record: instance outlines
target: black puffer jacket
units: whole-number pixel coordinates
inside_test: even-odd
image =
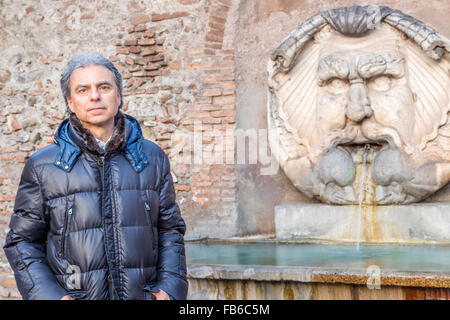
[[[143,138],[139,123],[131,116],[122,116],[123,133],[116,149],[103,155],[88,151],[85,137],[76,130],[68,119],[62,122],[55,136],[55,143],[37,152],[27,161],[23,171],[4,251],[14,271],[18,287],[24,299],[59,299],[68,293],[78,299],[110,299],[110,288],[115,288],[119,299],[149,299],[150,293],[162,289],[175,299],[185,299],[187,295],[186,268],[183,236],[186,228],[177,205],[167,156],[157,145]]]

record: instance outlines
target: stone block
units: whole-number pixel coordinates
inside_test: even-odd
[[[132,25],[136,26],[137,25],[146,23],[150,21],[150,17],[148,15],[144,14],[136,14],[132,16],[131,17],[130,21]]]
[[[4,276],[0,281],[0,286],[4,287],[5,288],[11,289],[12,288],[16,288],[17,286],[15,279],[13,276]]]
[[[406,205],[372,206],[362,206],[361,215],[358,206],[341,206],[311,203],[289,203],[275,206],[275,226],[276,238],[289,240],[308,241],[356,242],[367,243],[398,243],[421,244],[450,244],[450,203],[422,203]]]

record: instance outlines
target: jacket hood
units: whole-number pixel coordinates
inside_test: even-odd
[[[85,137],[76,130],[75,129],[69,119],[65,119],[60,124],[54,136],[54,142],[60,147],[54,162],[54,165],[65,171],[70,172],[82,152],[91,152],[87,149],[83,147],[88,144]],[[144,138],[139,123],[134,117],[124,114],[125,118],[125,138],[126,142],[117,150],[124,153],[125,156],[136,172],[141,172],[149,163],[142,146]]]

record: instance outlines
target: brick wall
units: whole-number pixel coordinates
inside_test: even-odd
[[[123,109],[140,119],[146,137],[156,142],[166,151],[171,161],[178,201],[187,221],[202,216],[214,215],[218,208],[224,213],[224,205],[232,216],[235,206],[235,190],[236,186],[233,161],[226,161],[225,151],[233,153],[234,145],[232,134],[234,127],[236,106],[234,48],[224,44],[224,36],[227,24],[227,20],[232,4],[232,0],[216,0],[212,1],[179,1],[186,5],[177,11],[145,13],[145,9],[139,9],[129,20],[131,26],[125,28],[116,44],[116,54],[110,57],[122,73],[125,80],[125,95],[128,100]],[[222,230],[208,226],[205,220],[205,227],[200,227],[197,221],[196,232],[188,225],[187,237],[222,236],[231,236],[235,232],[234,228]],[[194,130],[200,129],[201,138],[201,154],[194,154]],[[209,159],[208,154],[221,151],[225,154],[222,159]],[[228,216],[222,214],[221,221]]]
[[[187,239],[209,236],[228,237],[236,234],[236,178],[232,159],[213,160],[207,155],[225,149],[232,153],[234,149],[233,133],[236,111],[234,50],[232,41],[225,41],[229,15],[233,5],[232,0],[192,0],[154,1],[150,4],[142,1],[119,2],[115,4],[105,1],[95,4],[86,2],[82,7],[75,1],[58,2],[49,0],[38,3],[11,0],[0,8],[2,50],[8,51],[0,60],[0,244],[4,242],[22,169],[27,158],[36,151],[53,142],[53,135],[58,125],[67,115],[59,86],[59,75],[66,62],[75,54],[86,52],[98,52],[109,58],[124,76],[124,111],[138,119],[141,124],[145,137],[159,144],[170,157],[177,198],[188,226]],[[0,298],[20,298],[3,251],[0,249]],[[193,150],[194,130],[200,128],[200,153]],[[17,34],[27,34],[28,38],[22,39]]]

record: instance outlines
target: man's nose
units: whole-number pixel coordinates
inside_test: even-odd
[[[372,116],[373,112],[371,106],[367,88],[362,79],[355,79],[350,81],[350,86],[348,100],[346,108],[346,117],[355,122],[359,122],[368,117]]]
[[[95,101],[99,99],[100,97],[100,95],[98,89],[94,87],[91,91],[91,100]]]

